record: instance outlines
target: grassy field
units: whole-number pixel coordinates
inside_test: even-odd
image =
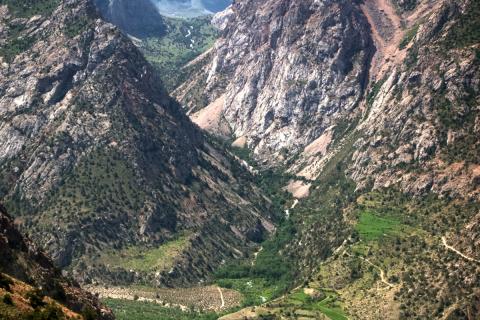
[[[144,271],[158,271],[168,269],[173,263],[175,258],[188,246],[190,236],[184,235],[178,238],[178,239],[167,242],[159,247],[149,248],[136,246],[127,248],[120,251],[115,251],[104,253],[98,260],[108,265],[121,267],[127,270]]]
[[[333,320],[346,320],[348,319],[345,314],[343,310],[341,308],[332,298],[333,297],[328,297],[316,304],[316,308],[317,308],[324,314]]]
[[[281,291],[281,287],[276,284],[268,283],[265,279],[259,278],[243,278],[239,279],[221,279],[217,280],[217,284],[222,287],[226,288],[230,288],[238,291],[242,293],[244,297],[242,304],[245,306],[252,305],[257,305],[269,300],[277,296]]]
[[[381,217],[373,212],[365,211],[361,213],[358,224],[356,226],[356,230],[359,232],[361,240],[368,241],[378,240],[383,237],[396,234],[400,232],[401,223],[394,218],[388,217]]]
[[[333,320],[346,320],[348,319],[344,311],[341,303],[339,302],[338,295],[333,291],[328,290],[322,293],[322,296],[326,294],[326,297],[319,301],[307,294],[302,289],[292,293],[286,298],[285,302],[280,305],[281,307],[286,308],[293,306],[297,309],[295,313],[299,315],[306,313],[305,311],[313,312],[315,315],[315,312],[320,312],[328,317]]]
[[[118,320],[194,320],[213,320],[218,318],[217,313],[202,313],[191,311],[183,311],[177,308],[167,308],[158,304],[146,302],[112,299],[106,299],[102,301],[111,308]]]

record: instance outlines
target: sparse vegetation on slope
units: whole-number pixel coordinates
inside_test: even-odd
[[[57,7],[61,0],[0,0],[0,5],[7,5],[10,12],[19,17],[28,18],[35,15],[48,15],[52,13]]]
[[[399,48],[402,49],[406,48],[413,39],[417,34],[419,27],[419,25],[417,24],[406,31],[402,40],[399,45]]]
[[[183,19],[168,18],[164,17],[166,28],[166,32],[164,36],[157,38],[150,37],[142,40],[139,46],[147,59],[156,69],[160,75],[167,89],[171,90],[175,89],[178,85],[186,80],[187,74],[183,68],[187,63],[211,47],[217,37],[217,30],[210,24],[211,16]]]
[[[120,250],[106,250],[98,257],[94,258],[95,262],[122,268],[129,270],[150,272],[167,270],[173,266],[174,260],[176,258],[185,250],[189,242],[189,236],[178,236],[178,238],[167,242],[159,246],[147,247],[138,246],[130,247]]]
[[[480,42],[480,19],[478,18],[480,15],[480,2],[473,0],[469,1],[462,15],[458,18],[458,22],[450,29],[444,42],[447,49],[459,48],[463,48],[467,46],[476,45]]]
[[[213,320],[218,319],[218,315],[214,313],[189,311],[183,311],[178,308],[165,307],[159,304],[139,301],[135,301],[112,299],[105,299],[104,301],[106,305],[110,307],[116,316],[116,320],[160,320],[158,319],[167,320]]]

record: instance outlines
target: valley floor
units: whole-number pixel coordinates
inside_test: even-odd
[[[188,288],[159,288],[137,287],[106,287],[90,286],[85,288],[93,293],[98,294],[101,299],[110,299],[134,301],[154,303],[169,308],[176,308],[183,311],[196,310],[215,312],[221,312],[239,306],[242,299],[242,295],[236,291],[215,286],[204,286]]]

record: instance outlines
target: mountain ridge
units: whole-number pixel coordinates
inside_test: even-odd
[[[480,313],[480,272],[478,242],[480,179],[479,161],[480,41],[477,0],[463,0],[268,1],[240,0],[212,19],[221,34],[213,47],[180,70],[187,78],[173,93],[185,110],[166,93],[157,70],[153,69],[125,33],[99,19],[93,2],[82,0],[46,0],[24,12],[15,0],[5,0],[0,7],[0,62],[4,67],[0,72],[0,144],[0,190],[21,229],[26,231],[83,284],[96,288],[131,286],[123,292],[134,299],[137,285],[152,287],[196,287],[197,293],[208,283],[210,304],[220,311],[226,304],[222,297],[227,287],[246,308],[221,319],[303,318],[368,319],[476,319]],[[151,287],[141,298],[159,301]]]
[[[109,281],[116,283],[147,282],[151,284],[179,284],[196,283],[207,277],[211,269],[233,256],[246,254],[260,240],[274,230],[272,205],[251,182],[247,172],[227,153],[217,148],[215,142],[205,138],[167,94],[154,71],[131,41],[112,25],[99,20],[93,1],[62,1],[56,9],[34,17],[22,18],[8,14],[4,15],[2,36],[10,36],[15,29],[10,29],[14,20],[19,26],[20,36],[32,39],[27,49],[2,62],[9,65],[0,74],[1,91],[6,93],[1,97],[1,144],[6,152],[2,153],[2,194],[22,229],[29,232],[37,243],[41,243],[59,266],[73,268],[75,276],[80,282]],[[109,265],[107,256],[101,265],[94,261],[111,249],[126,250],[131,247],[147,252],[157,246],[166,249],[184,233],[189,238],[163,269],[133,270]]]

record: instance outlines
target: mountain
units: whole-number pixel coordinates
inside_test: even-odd
[[[287,1],[259,4],[254,1],[235,2],[233,8],[222,19],[228,21],[211,55],[211,62],[180,87],[174,95],[188,107],[189,112],[195,112],[218,100],[224,105],[223,117],[235,138],[246,143],[255,154],[272,164],[277,163],[287,155],[296,154],[325,134],[323,140],[328,140],[327,133],[340,123],[346,123],[355,117],[367,83],[369,63],[374,51],[367,20],[351,1],[327,2],[302,1],[298,2]]]
[[[135,2],[120,0],[96,0],[95,3],[103,19],[113,24],[129,36],[144,55],[148,62],[152,64],[158,74],[160,74],[165,87],[170,92],[186,79],[183,67],[212,46],[218,35],[216,28],[211,23],[211,12],[201,8],[202,14],[198,16],[190,12],[196,12],[201,9],[193,9],[190,2],[186,3],[177,3],[157,4],[159,8],[149,0],[144,0]],[[178,10],[184,10],[188,13],[183,16],[175,16],[174,12],[178,13]],[[211,7],[215,5],[222,7],[220,3],[210,3]],[[166,5],[172,12],[166,12]],[[196,4],[203,8],[203,3]],[[183,9],[177,9],[179,5]]]
[[[288,205],[288,234],[277,233],[271,241],[277,243],[276,253],[295,265],[294,289],[275,301],[241,311],[231,318],[254,318],[269,313],[273,317],[301,316],[311,318],[396,319],[476,319],[480,314],[478,250],[472,245],[478,241],[479,179],[479,64],[478,1],[276,1],[245,1],[237,1],[213,20],[222,33],[213,49],[190,65],[190,77],[173,92],[196,123],[205,130],[227,141],[261,167],[286,172],[285,186],[298,200]],[[231,286],[255,272],[246,263],[241,273],[236,266],[225,267],[219,282]]]
[[[32,1],[2,0],[0,8],[0,118],[0,191],[19,228],[26,232],[54,258],[54,262],[97,293],[114,298],[125,297],[134,301],[107,300],[124,317],[158,318],[156,310],[174,318],[216,318],[203,310],[222,312],[233,306],[247,307],[232,314],[217,314],[222,319],[479,319],[480,311],[479,197],[480,193],[479,132],[480,35],[479,2],[474,0],[264,0],[238,0],[211,20],[220,34],[212,48],[182,66],[169,88],[176,87],[171,98],[159,79],[170,74],[149,65],[140,50],[152,61],[174,61],[179,45],[191,44],[192,20],[172,23],[164,17],[165,35],[148,34],[149,25],[139,25],[138,37],[132,37],[120,20],[109,19],[108,7],[143,16],[121,0],[106,7],[88,0],[50,0]],[[204,9],[204,2],[167,2],[174,6]],[[171,45],[171,58],[153,47],[163,39]],[[118,25],[123,31],[101,20],[100,15]],[[163,306],[135,301],[139,297]],[[171,27],[176,37],[167,38]]]
[[[435,193],[478,200],[478,140],[478,110],[474,107],[478,97],[475,87],[478,75],[477,34],[474,30],[478,22],[468,20],[477,9],[475,2],[463,1],[453,5],[450,1],[396,2],[358,2],[342,1],[266,2],[261,5],[253,1],[241,1],[215,18],[216,23],[225,27],[213,50],[194,63],[191,77],[173,92],[194,120],[208,116],[208,123],[219,125],[204,127],[211,133],[236,139],[234,145],[249,148],[256,159],[274,167],[285,167],[288,172],[313,181],[318,177],[327,163],[349,139],[356,147],[347,173],[361,189],[373,184],[374,188],[396,185],[409,194]],[[218,105],[220,112],[211,112]],[[462,66],[455,67],[454,59]]]
[[[134,2],[126,0],[117,0],[113,1],[107,0],[95,0],[95,3],[105,20],[114,24],[127,34],[131,35],[138,38],[151,37],[159,37],[164,35],[166,31],[166,27],[162,17],[153,3],[149,0],[139,0]]]
[[[232,0],[151,0],[156,6],[161,14],[167,16],[171,17],[184,18],[190,18],[199,16],[206,15],[222,11],[231,4]]]
[[[23,2],[11,0],[2,5],[1,35],[0,110],[0,176],[1,194],[20,228],[24,231],[52,257],[56,265],[67,269],[82,283],[94,282],[123,284],[140,283],[153,285],[194,284],[207,278],[217,266],[235,257],[246,255],[274,230],[275,213],[273,204],[253,183],[252,175],[228,152],[223,150],[217,141],[204,136],[165,92],[158,77],[132,42],[112,25],[101,20],[92,1],[84,0],[66,1],[46,0],[30,2],[27,10],[23,9]],[[153,257],[149,263],[137,262],[142,257]]]
[[[0,305],[0,318],[5,319],[77,319],[80,315],[86,319],[113,319],[111,311],[101,305],[96,297],[84,291],[74,282],[62,276],[60,271],[53,264],[31,241],[23,237],[15,227],[12,217],[7,213],[4,207],[0,203],[0,291],[2,298]]]

